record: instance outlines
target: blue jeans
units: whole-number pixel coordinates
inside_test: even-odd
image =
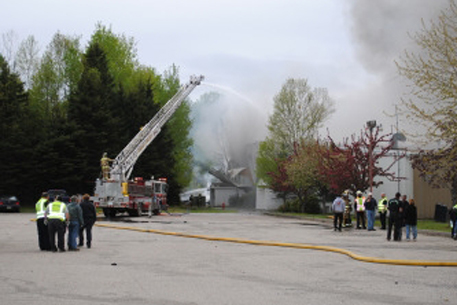
[[[409,240],[410,238],[410,230],[412,230],[413,239],[416,239],[417,237],[417,226],[415,225],[410,225],[406,224],[406,239]]]
[[[69,246],[70,249],[76,249],[77,247],[77,239],[79,235],[79,232],[80,226],[78,221],[70,221],[69,228],[68,246]]]
[[[367,229],[370,230],[374,229],[375,213],[375,211],[373,210],[366,210],[367,218]]]

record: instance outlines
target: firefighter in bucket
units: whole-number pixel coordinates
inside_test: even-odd
[[[101,163],[101,167],[104,181],[105,180],[109,180],[110,176],[110,162],[112,162],[115,160],[108,158],[108,157],[106,152],[105,151],[100,161]]]

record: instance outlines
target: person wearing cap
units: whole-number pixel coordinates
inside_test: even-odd
[[[370,192],[367,197],[364,203],[365,211],[366,209],[367,219],[367,226],[368,231],[377,231],[374,228],[376,205],[377,207],[377,202],[373,197],[372,193]]]
[[[332,204],[332,208],[334,215],[334,231],[338,230],[341,232],[343,217],[343,213],[345,209],[345,201],[339,196],[337,196],[333,202]]]
[[[366,229],[365,212],[365,205],[364,207],[365,198],[360,190],[356,192],[357,196],[354,201],[354,208],[356,212],[357,218],[357,229],[362,229],[360,228]]]
[[[70,202],[67,207],[69,214],[69,223],[68,230],[69,228],[68,241],[68,247],[69,251],[80,251],[77,247],[77,237],[79,236],[79,232],[84,223],[83,218],[82,210],[79,205],[77,196],[74,195],[70,198]]]

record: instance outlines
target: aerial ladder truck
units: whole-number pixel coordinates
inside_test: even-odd
[[[118,213],[126,212],[131,216],[140,216],[143,212],[148,211],[156,215],[160,213],[161,207],[167,206],[167,197],[166,197],[168,186],[165,179],[154,180],[153,176],[149,181],[139,177],[130,179],[133,168],[137,160],[159,133],[164,125],[172,116],[186,98],[203,80],[204,76],[191,76],[189,82],[181,87],[178,91],[154,116],[135,136],[116,157],[111,164],[108,178],[97,179],[94,192],[94,196],[91,198],[97,208],[102,208],[103,212],[106,217],[113,217]]]

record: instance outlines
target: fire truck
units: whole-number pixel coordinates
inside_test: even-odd
[[[114,217],[118,213],[122,213],[126,212],[131,216],[140,216],[144,212],[157,215],[167,206],[167,193],[168,187],[166,179],[162,178],[155,180],[153,176],[148,180],[138,177],[131,179],[130,178],[134,165],[140,156],[160,132],[165,123],[169,120],[185,99],[203,80],[204,76],[191,76],[189,82],[181,87],[178,91],[134,137],[122,151],[117,156],[110,165],[109,177],[96,180],[94,195],[91,199],[97,208],[102,208],[105,217]]]

